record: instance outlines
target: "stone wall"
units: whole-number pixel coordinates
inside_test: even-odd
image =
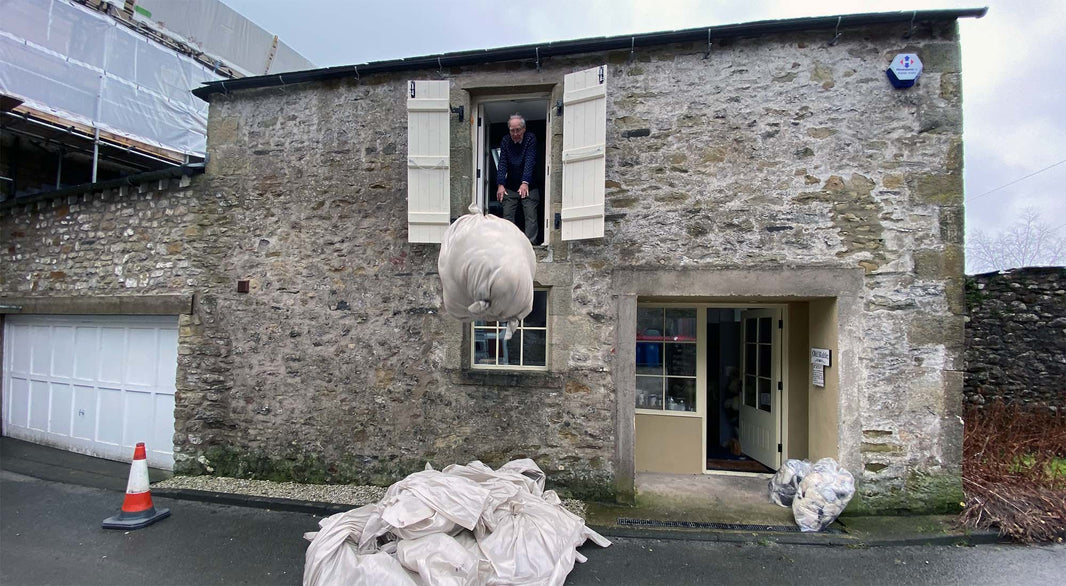
[[[841,413],[846,463],[858,473],[861,505],[871,510],[928,508],[955,499],[961,458],[962,262],[962,178],[959,46],[954,23],[942,23],[902,40],[908,26],[850,30],[832,47],[823,32],[717,42],[708,58],[703,44],[687,44],[557,58],[540,63],[507,63],[448,70],[454,105],[471,104],[472,96],[538,89],[560,98],[565,73],[607,63],[607,225],[604,239],[566,243],[552,230],[549,245],[538,249],[538,283],[550,288],[550,372],[531,374],[488,373],[469,369],[469,334],[455,321],[441,317],[435,246],[406,242],[406,81],[441,77],[436,69],[214,95],[209,116],[209,169],[183,198],[169,202],[184,211],[163,218],[149,259],[172,267],[121,269],[128,280],[96,289],[87,266],[63,270],[67,285],[106,294],[123,292],[132,278],[139,288],[195,289],[195,314],[182,321],[175,435],[176,470],[304,480],[386,482],[421,467],[479,458],[494,466],[517,456],[533,457],[560,486],[584,496],[607,496],[615,474],[614,366],[617,297],[610,284],[617,270],[715,270],[861,267],[865,271],[862,318],[840,326],[857,352],[859,404]],[[41,236],[21,237],[21,256],[2,269],[4,293],[36,281],[39,295],[52,251],[41,226]],[[452,121],[453,216],[463,213],[472,189],[470,123]],[[918,52],[927,67],[917,86],[905,91],[891,90],[883,71],[898,52]],[[107,241],[94,241],[105,261],[95,272],[116,271],[117,247],[140,236],[119,221]],[[3,216],[4,226],[36,226],[49,209]],[[561,169],[562,118],[553,116],[551,168]],[[561,173],[552,174],[550,212],[560,211]],[[132,212],[115,220],[138,221],[138,198],[125,194]],[[237,281],[249,280],[250,293],[237,293]]]
[[[1046,405],[1056,410],[1066,408],[1066,283],[1066,269],[1059,267],[1039,267],[976,275],[968,279],[966,293],[969,316],[966,329],[966,373],[965,396],[967,403],[983,406],[996,400],[1034,406]]]
[[[198,271],[192,264],[187,229],[194,221],[197,196],[190,176],[137,185],[29,202],[10,202],[0,210],[0,241],[4,260],[0,265],[0,298],[33,296],[48,297],[101,296],[194,293]]]

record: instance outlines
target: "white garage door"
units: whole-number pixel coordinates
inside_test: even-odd
[[[65,316],[7,315],[4,334],[3,405],[3,435],[105,458],[130,461],[137,442],[146,442],[149,466],[173,469],[174,398],[177,357],[177,317],[150,316]]]

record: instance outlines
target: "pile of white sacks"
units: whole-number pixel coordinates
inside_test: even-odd
[[[804,460],[787,460],[769,481],[770,498],[775,503],[784,507],[791,507],[796,522],[804,532],[814,532],[823,530],[833,522],[843,511],[854,494],[854,480],[853,475],[831,458],[823,458],[812,465]]]
[[[438,472],[428,467],[391,486],[382,501],[320,520],[320,531],[303,535],[310,541],[305,558],[303,585],[453,585],[460,586],[518,584],[562,585],[575,563],[587,561],[577,550],[588,538],[603,548],[611,543],[587,527],[581,518],[566,510],[554,491],[544,491],[545,474],[531,459],[520,459],[509,462],[495,471],[477,460],[465,465],[451,465]]]

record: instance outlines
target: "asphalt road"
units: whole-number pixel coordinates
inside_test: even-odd
[[[317,519],[311,515],[156,498],[156,507],[170,507],[173,516],[147,528],[130,532],[101,529],[99,522],[119,511],[122,493],[34,479],[0,470],[0,584],[154,584],[297,584],[301,581],[305,543],[301,534],[317,529]],[[582,549],[590,561],[573,569],[567,585],[780,584],[848,585],[853,584],[1057,584],[1066,576],[1066,546],[1041,547],[993,546],[965,547],[877,547],[866,549],[749,543],[745,544],[617,538],[607,550],[591,545]]]

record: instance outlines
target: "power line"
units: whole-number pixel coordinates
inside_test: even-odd
[[[1004,188],[1044,172],[1061,164],[1066,163],[1066,159],[1063,159],[1044,168],[1034,172],[1015,180],[995,188],[973,197],[969,198],[970,201],[983,197]]]

